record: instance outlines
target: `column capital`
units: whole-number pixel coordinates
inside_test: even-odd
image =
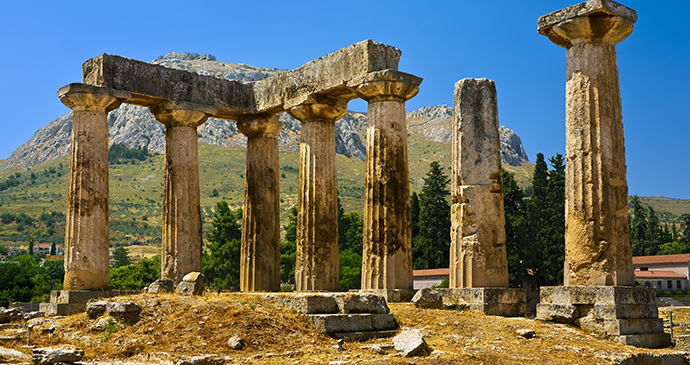
[[[396,100],[405,101],[415,96],[419,90],[418,88],[422,81],[422,78],[409,74],[390,69],[372,72],[357,78],[347,84],[354,89],[357,96],[367,101],[386,100]]]
[[[74,111],[78,111],[105,110],[106,113],[118,108],[126,99],[131,98],[130,92],[78,83],[72,83],[59,89],[57,94],[62,103]]]
[[[291,103],[294,105],[286,105],[285,108],[290,115],[302,122],[311,121],[318,121],[334,123],[346,115],[347,111],[347,106],[348,100],[343,98],[326,95],[311,95],[296,103]]]
[[[213,106],[181,101],[165,101],[149,108],[152,113],[155,117],[157,121],[167,126],[186,125],[196,127],[204,123],[211,115],[216,113],[218,108]]]
[[[242,114],[237,120],[237,128],[242,134],[249,138],[270,138],[277,139],[282,129],[282,123],[276,114]]]
[[[546,36],[555,44],[568,49],[576,44],[585,43],[608,42],[615,44],[625,39],[632,33],[634,25],[637,19],[637,13],[632,9],[610,0],[586,1],[585,2],[544,15],[538,19],[538,32]]]

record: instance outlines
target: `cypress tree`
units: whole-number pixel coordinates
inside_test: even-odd
[[[208,241],[207,249],[209,253],[204,253],[202,257],[203,271],[205,278],[211,287],[227,289],[239,289],[239,283],[241,238],[241,227],[238,221],[242,216],[242,210],[231,211],[226,201],[221,201],[217,203],[212,222],[213,228],[207,235]]]
[[[637,196],[633,196],[630,203],[631,203],[633,212],[630,221],[630,233],[632,250],[633,256],[642,256],[646,255],[645,250],[646,252],[647,217],[644,208],[642,204]]]
[[[430,169],[424,181],[424,186],[419,196],[419,203],[418,234],[413,242],[413,268],[418,269],[425,269],[449,267],[450,227],[450,206],[448,200],[450,193],[448,189],[449,178],[444,174],[438,162],[434,161],[430,165]]]
[[[411,231],[412,241],[416,238],[419,232],[418,222],[419,218],[419,199],[416,193],[417,192],[413,192],[410,199],[411,223]]]

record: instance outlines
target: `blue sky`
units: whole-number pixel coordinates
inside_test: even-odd
[[[197,1],[122,1],[114,2],[88,1],[4,1],[0,3],[0,160],[8,157],[17,147],[27,141],[41,126],[70,111],[56,98],[56,91],[65,84],[81,81],[81,63],[103,52],[148,61],[171,51],[209,53],[221,61],[273,68],[289,69],[367,38],[397,47],[403,51],[399,69],[424,78],[419,94],[407,103],[407,111],[430,105],[452,104],[454,82],[467,77],[485,77],[497,81],[500,123],[518,132],[532,162],[539,151],[548,156],[565,151],[565,51],[536,32],[537,17],[576,3],[572,1],[554,0],[508,1],[359,1],[337,2],[315,1]],[[667,1],[631,0],[621,2],[639,12],[633,34],[617,46],[625,131],[629,194],[690,199],[690,50],[690,32],[686,26],[690,1]],[[352,100],[350,110],[366,111],[366,103]]]

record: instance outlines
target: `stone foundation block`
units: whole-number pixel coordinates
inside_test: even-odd
[[[540,302],[543,304],[571,304],[575,305],[592,304],[610,304],[614,305],[625,304],[646,304],[655,305],[656,301],[656,294],[654,289],[648,288],[627,287],[615,286],[562,286],[558,287],[540,287]]]
[[[443,300],[444,305],[452,306],[453,305],[467,306],[470,310],[484,313],[488,315],[495,315],[511,317],[521,316],[525,316],[529,314],[529,309],[527,302],[526,293],[524,289],[514,288],[443,288],[438,290]]]
[[[372,293],[381,296],[385,298],[386,302],[411,302],[413,297],[416,293],[416,289],[363,289],[358,292],[363,293]]]
[[[59,315],[63,316],[70,315],[86,311],[86,304],[91,300],[96,300],[102,298],[107,298],[125,295],[137,294],[139,291],[103,291],[75,290],[71,291],[67,290],[61,291],[51,291],[51,303],[39,303],[39,310],[49,315]]]
[[[277,301],[298,312],[308,314],[320,314],[339,313],[339,308],[338,303],[333,295],[329,295],[328,293],[296,293],[298,294],[275,295]]]
[[[398,328],[397,322],[392,314],[314,314],[308,316],[309,321],[319,330],[329,334],[347,332],[361,332],[374,331],[393,330]]]
[[[654,289],[644,288],[606,286],[602,287],[570,286],[566,287],[541,287],[541,303],[537,305],[537,319],[576,324],[583,329],[607,336],[621,343],[641,347],[666,347],[670,345],[670,337],[664,333],[663,322],[658,316],[655,293]]]
[[[589,317],[584,317],[575,322],[580,328],[598,333],[606,334],[610,336],[646,334],[663,332],[663,320],[656,318],[613,319],[596,319]]]
[[[593,309],[595,318],[613,319],[620,318],[658,318],[658,307],[654,304],[603,304],[601,305],[594,305]]]
[[[671,339],[670,334],[664,333],[655,333],[653,334],[646,334],[630,335],[614,336],[613,340],[617,342],[625,345],[629,345],[637,347],[650,348],[663,348],[671,346]]]

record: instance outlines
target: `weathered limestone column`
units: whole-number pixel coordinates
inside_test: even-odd
[[[174,280],[177,285],[187,273],[201,271],[201,256],[202,250],[199,185],[197,127],[206,121],[209,115],[215,113],[215,108],[203,105],[183,102],[164,102],[150,108],[157,121],[166,126],[166,144],[165,181],[163,215],[161,278]]]
[[[372,72],[360,81],[355,90],[357,95],[368,102],[367,153],[366,163],[362,279],[361,289],[413,289],[409,189],[409,175],[405,102],[417,94],[421,78],[391,70]]]
[[[539,33],[548,36],[552,42],[567,49],[566,124],[566,254],[564,276],[564,285],[569,286],[631,286],[635,283],[630,244],[627,202],[627,188],[624,141],[620,95],[615,45],[631,34],[636,17],[636,11],[611,1],[586,2],[539,18]]]
[[[240,290],[244,292],[253,291],[280,291],[280,230],[278,138],[283,124],[276,115],[242,115],[237,122],[237,128],[248,138],[246,157],[245,190],[242,226],[242,240],[240,266]]]
[[[339,256],[337,210],[337,179],[335,153],[335,122],[346,114],[347,100],[326,96],[314,96],[302,103],[288,109],[291,115],[302,122],[300,152],[298,212],[295,281],[297,291],[312,290],[325,290],[336,291],[340,289],[339,278]]]
[[[537,318],[575,324],[581,328],[607,336],[621,343],[642,347],[668,347],[671,343],[670,336],[664,332],[662,320],[658,318],[654,289],[633,287],[634,279],[628,222],[626,170],[621,105],[615,45],[631,34],[637,15],[634,10],[609,0],[586,2],[540,17],[538,22],[540,34],[546,35],[554,43],[567,49],[566,124],[566,219],[564,281],[565,287],[540,287],[540,302],[537,306]]]
[[[500,141],[496,90],[494,82],[486,79],[462,79],[455,84],[454,103],[454,118],[452,144],[453,155],[451,185],[452,204],[451,217],[450,274],[449,278],[450,288],[508,287],[508,270],[505,238]]]
[[[451,199],[451,236],[449,288],[438,290],[446,305],[462,305],[473,311],[481,312],[488,315],[513,316],[526,316],[529,312],[525,289],[508,288],[508,270],[505,238],[500,141],[496,89],[493,80],[481,79],[462,79],[455,84],[452,151]]]
[[[68,202],[66,218],[65,247],[65,267],[64,290],[107,290],[109,269],[109,224],[108,129],[107,114],[118,107],[130,94],[126,92],[82,84],[69,84],[58,91],[61,102],[73,110],[72,135]]]

